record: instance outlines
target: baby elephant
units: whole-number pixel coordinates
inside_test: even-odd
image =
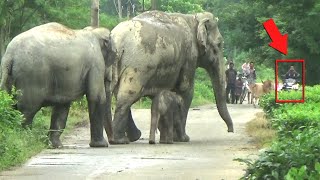
[[[182,121],[185,115],[184,103],[182,97],[173,92],[166,90],[162,90],[158,95],[153,98],[151,109],[151,122],[149,140],[149,144],[155,144],[155,132],[158,125],[160,132],[160,143],[171,144],[173,143],[174,137],[181,135],[182,131]]]

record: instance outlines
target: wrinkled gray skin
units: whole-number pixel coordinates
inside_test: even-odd
[[[172,144],[175,137],[181,136],[182,130],[182,119],[184,119],[185,112],[183,100],[180,96],[173,92],[167,90],[163,90],[157,95],[152,99],[151,114],[151,120],[149,140],[149,144],[155,144],[155,132],[158,125],[160,132],[160,143],[168,144]]]
[[[17,97],[17,109],[23,113],[25,119],[23,126],[31,126],[35,114],[44,106],[53,106],[49,134],[49,139],[53,147],[62,147],[60,136],[66,126],[66,122],[71,102],[86,95],[88,102],[91,133],[90,147],[105,147],[109,145],[103,136],[103,127],[105,126],[108,137],[112,139],[112,123],[110,101],[110,83],[111,77],[108,70],[114,59],[110,53],[107,57],[107,52],[110,52],[112,47],[110,43],[110,30],[103,28],[94,29],[89,27],[82,30],[73,30],[57,23],[47,23],[33,28],[15,37],[9,44],[3,57],[1,66],[2,70],[1,89],[10,92],[13,84],[20,93]]]
[[[150,11],[141,14],[129,21],[122,22],[111,31],[111,39],[115,46],[117,56],[117,60],[112,69],[113,75],[112,88],[117,100],[113,124],[114,139],[113,143],[118,144],[128,143],[139,139],[141,133],[136,127],[132,119],[130,109],[131,105],[141,97],[146,96],[153,97],[161,91],[165,89],[175,92],[182,97],[184,101],[185,109],[189,109],[193,96],[195,71],[197,67],[204,68],[210,76],[212,84],[219,114],[228,126],[228,132],[233,132],[233,124],[226,105],[225,80],[225,72],[223,56],[223,39],[218,28],[217,19],[209,12],[187,15],[176,13],[167,13],[156,11]],[[189,137],[185,132],[186,118],[183,121],[183,135],[177,139],[180,141],[189,141]]]

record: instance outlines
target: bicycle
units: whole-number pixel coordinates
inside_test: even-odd
[[[247,95],[249,91],[248,86],[248,82],[246,77],[244,76],[242,76],[243,86],[242,92],[240,96],[240,104],[243,104],[244,99],[245,101],[246,95]]]

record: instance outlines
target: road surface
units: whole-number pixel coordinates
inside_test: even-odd
[[[94,179],[106,179],[110,180],[115,179],[131,180],[135,179],[142,180],[146,179],[154,180],[163,179],[192,180],[232,180],[239,179],[244,173],[245,165],[233,160],[235,158],[239,158],[254,157],[257,152],[252,142],[251,138],[247,136],[244,130],[245,123],[253,119],[256,112],[260,112],[263,110],[253,108],[252,105],[242,104],[244,105],[228,105],[231,116],[233,118],[235,133],[227,133],[227,128],[225,124],[218,114],[215,106],[202,106],[196,109],[190,109],[187,124],[187,132],[190,137],[191,141],[187,143],[177,143],[168,145],[164,144],[148,145],[148,137],[150,122],[150,109],[139,109],[133,110],[133,116],[137,125],[142,130],[142,136],[139,141],[126,145],[112,145],[107,148],[91,148],[88,146],[89,140],[89,130],[88,126],[79,128],[73,133],[65,138],[63,142],[65,146],[63,149],[47,149],[31,159],[21,167],[17,167],[12,170],[0,173],[0,179],[31,180],[43,179],[46,180],[57,179],[61,180],[65,179],[69,180]],[[159,134],[156,134],[158,139],[159,141]]]

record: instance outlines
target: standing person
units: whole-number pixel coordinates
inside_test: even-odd
[[[246,76],[249,74],[250,64],[248,59],[244,64],[243,63],[241,67],[243,71],[243,75]]]
[[[237,104],[240,98],[242,92],[243,84],[242,78],[242,74],[239,74],[235,84],[235,103]]]
[[[256,82],[256,72],[254,68],[254,64],[251,60],[249,67],[250,67],[249,70],[249,74],[247,74],[247,78],[248,84],[250,88],[247,95],[248,97],[248,104],[250,104],[250,100],[251,88]]]
[[[227,84],[226,91],[227,99],[227,103],[230,103],[230,100],[229,95],[231,90],[231,103],[234,104],[235,98],[235,85],[237,74],[236,70],[234,70],[234,64],[232,61],[229,65],[229,69],[228,69],[225,71],[226,75],[226,80]]]
[[[233,62],[232,58],[229,57],[227,60],[226,64],[224,65],[226,65],[226,69],[230,69],[229,68],[230,63],[234,63]]]

